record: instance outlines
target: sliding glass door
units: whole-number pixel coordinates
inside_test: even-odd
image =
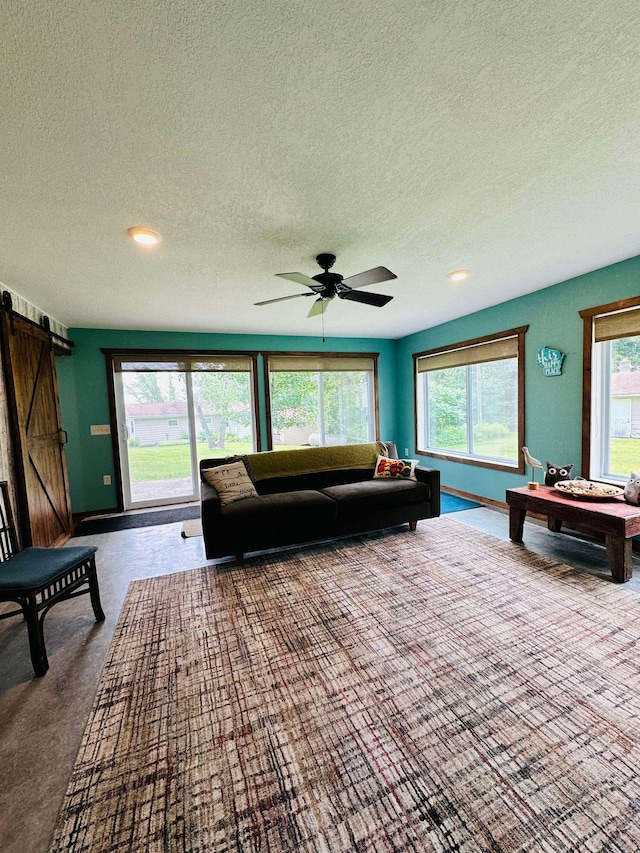
[[[113,357],[114,383],[119,445],[123,504],[125,509],[163,505],[196,500],[199,496],[199,463],[201,459],[250,452],[256,450],[254,390],[254,359],[249,356],[230,356],[140,355],[122,354]]]

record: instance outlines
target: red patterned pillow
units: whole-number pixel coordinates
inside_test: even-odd
[[[374,472],[374,478],[396,478],[416,480],[415,472],[416,460],[394,459],[380,455],[378,455]]]

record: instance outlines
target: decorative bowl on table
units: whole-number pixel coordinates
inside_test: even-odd
[[[613,498],[623,494],[623,489],[619,487],[599,482],[591,481],[581,478],[577,478],[570,480],[563,480],[556,483],[553,487],[563,494],[574,498],[592,500],[604,500]]]

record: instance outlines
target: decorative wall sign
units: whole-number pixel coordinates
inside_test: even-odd
[[[557,376],[562,374],[562,365],[565,358],[565,354],[555,349],[545,346],[537,351],[537,362],[542,368],[545,376]]]

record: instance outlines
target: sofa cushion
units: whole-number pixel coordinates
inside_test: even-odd
[[[260,531],[273,532],[285,529],[318,529],[334,520],[337,512],[335,501],[318,491],[308,490],[300,490],[291,492],[253,497],[229,504],[220,510],[224,526],[225,535],[233,536]]]
[[[262,480],[255,485],[259,494],[272,494],[282,492],[306,490],[320,490],[330,486],[372,479],[372,469],[349,469],[345,470],[328,470],[289,476],[277,477]]]
[[[404,506],[429,500],[431,493],[430,486],[424,483],[403,479],[386,478],[382,479],[372,479],[362,482],[333,486],[323,489],[322,493],[337,502],[339,515],[344,515],[352,513],[361,513],[365,511]]]

